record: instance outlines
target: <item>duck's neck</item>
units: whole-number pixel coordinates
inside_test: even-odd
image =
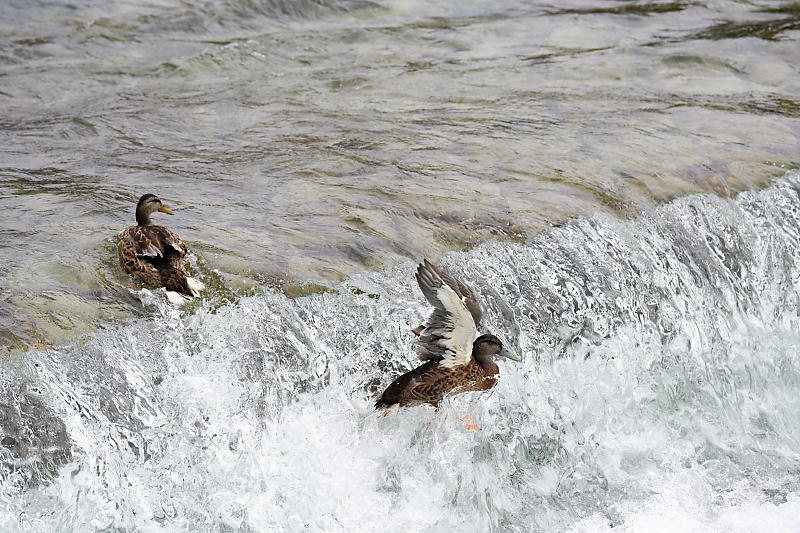
[[[478,353],[473,352],[473,357],[475,361],[484,371],[486,373],[490,375],[496,374],[499,369],[498,365],[494,362],[491,356],[480,351],[476,352]]]
[[[137,225],[142,226],[152,225],[149,214],[145,210],[140,207],[136,212],[136,217]]]

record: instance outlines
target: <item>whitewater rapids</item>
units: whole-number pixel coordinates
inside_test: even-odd
[[[66,347],[0,359],[0,531],[42,531],[455,531],[794,531],[800,514],[800,307],[800,174],[793,172],[762,191],[741,193],[735,200],[703,194],[677,199],[627,222],[601,214],[552,228],[525,245],[492,242],[442,258],[440,265],[474,286],[484,302],[484,323],[525,357],[521,364],[500,360],[501,380],[489,394],[463,394],[444,402],[440,416],[428,407],[411,408],[384,418],[372,412],[373,397],[397,375],[417,364],[409,332],[429,310],[413,280],[413,262],[348,279],[335,292],[290,299],[278,293],[243,297],[235,304],[183,314],[159,292],[140,292],[153,316],[106,329]],[[481,431],[467,431],[457,419],[466,411],[474,414]]]

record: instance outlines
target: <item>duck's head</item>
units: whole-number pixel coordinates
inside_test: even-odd
[[[158,197],[153,194],[145,194],[139,199],[136,210],[136,220],[138,225],[143,226],[151,224],[150,218],[150,214],[159,211],[171,215],[175,214],[170,209],[166,207]]]
[[[484,334],[477,338],[473,344],[473,356],[478,362],[480,359],[489,358],[495,355],[503,356],[516,361],[520,361],[521,357],[514,352],[504,347],[501,341],[495,336],[491,334]]]

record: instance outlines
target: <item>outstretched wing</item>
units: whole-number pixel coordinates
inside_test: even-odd
[[[434,308],[418,338],[414,341],[418,347],[418,355],[421,360],[438,361],[442,365],[450,368],[468,363],[472,354],[472,347],[477,331],[476,323],[465,301],[467,297],[460,296],[467,290],[477,305],[477,299],[470,287],[442,272],[426,260],[417,268],[416,279],[425,297]],[[448,278],[453,284],[448,283],[444,278]],[[477,308],[480,314],[480,307],[478,303]]]
[[[476,327],[479,327],[482,319],[482,311],[480,303],[476,294],[472,288],[462,281],[446,273],[425,259],[423,264],[428,268],[434,270],[438,275],[459,297],[464,303],[472,316]]]

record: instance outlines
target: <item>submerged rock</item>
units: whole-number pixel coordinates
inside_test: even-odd
[[[26,383],[20,383],[18,379],[0,379],[0,390],[2,394],[0,402],[0,481],[6,486],[12,485],[20,489],[47,483],[57,474],[59,467],[70,461],[72,457],[70,440],[65,425],[43,401],[37,390]],[[8,378],[11,372],[7,369],[1,369],[0,376]]]

